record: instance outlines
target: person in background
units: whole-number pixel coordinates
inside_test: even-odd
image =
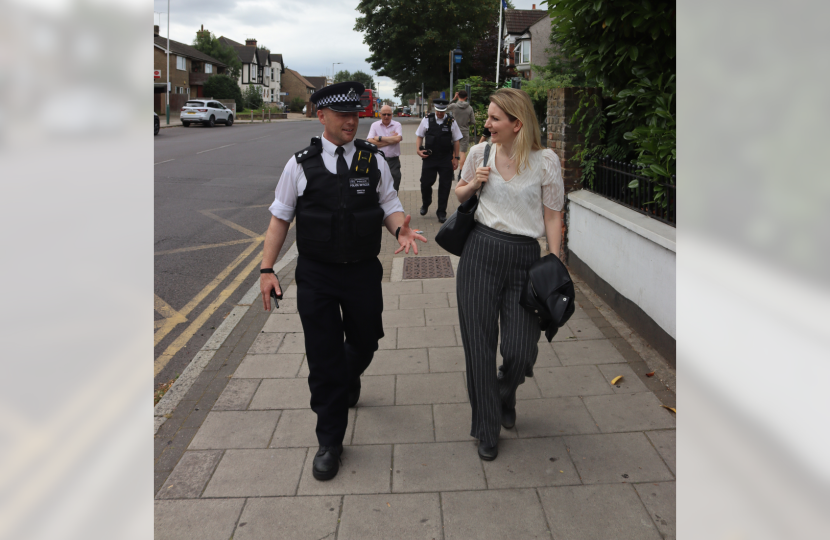
[[[386,161],[388,165],[394,181],[394,190],[399,191],[400,181],[401,183],[400,146],[402,139],[402,128],[400,123],[392,119],[393,112],[390,106],[384,105],[380,110],[381,120],[373,123],[370,128],[367,141],[374,144],[383,151]]]
[[[420,180],[423,206],[419,210],[420,215],[425,216],[432,201],[432,187],[435,183],[437,175],[439,184],[438,191],[437,218],[440,223],[444,223],[447,218],[446,209],[455,171],[458,167],[459,142],[463,137],[459,128],[451,115],[447,115],[446,111],[449,104],[447,99],[434,99],[433,104],[435,111],[421,121],[416,131],[416,142],[417,154],[423,159],[422,172]]]
[[[539,320],[519,304],[528,269],[540,258],[539,236],[546,236],[550,252],[559,255],[562,235],[562,211],[564,204],[564,188],[559,158],[554,152],[541,146],[540,131],[531,100],[525,92],[515,89],[500,89],[491,96],[486,124],[491,134],[492,145],[487,164],[482,162],[486,145],[480,144],[473,147],[455,191],[460,204],[466,201],[481,188],[474,226],[467,239],[458,266],[456,288],[461,334],[465,357],[468,394],[472,410],[471,435],[479,440],[478,453],[482,460],[494,460],[498,454],[497,445],[501,427],[512,429],[516,421],[516,390],[536,361],[540,334]],[[497,369],[495,357],[500,333],[503,364]]]
[[[452,114],[462,134],[462,139],[460,140],[459,153],[460,158],[458,167],[459,173],[459,178],[465,162],[467,153],[469,146],[469,129],[471,125],[475,127],[475,114],[473,109],[467,101],[468,95],[464,89],[455,93],[453,101],[458,100],[458,103],[451,103],[446,111]]]

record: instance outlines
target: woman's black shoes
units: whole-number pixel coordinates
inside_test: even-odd
[[[313,461],[313,474],[314,478],[320,481],[325,481],[334,478],[338,473],[340,461],[340,457],[343,451],[343,445],[336,446],[320,446]]]
[[[501,426],[507,429],[511,429],[515,426],[516,418],[516,411],[515,407],[508,407],[506,404],[502,403],[501,408]]]
[[[480,442],[478,448],[478,454],[481,459],[486,461],[490,461],[495,460],[498,455],[498,449],[497,444],[490,446],[483,442]]]

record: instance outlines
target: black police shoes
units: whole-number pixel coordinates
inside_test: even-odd
[[[444,223],[446,221],[447,217],[445,212],[438,212],[437,214],[438,220],[440,223]]]
[[[498,451],[497,444],[490,446],[483,442],[479,442],[478,451],[479,456],[482,460],[489,461],[495,460],[498,455]]]
[[[516,411],[515,406],[509,407],[502,402],[501,407],[501,424],[504,428],[508,429],[512,429],[515,425],[516,417]]]
[[[348,393],[348,407],[351,408],[355,407],[360,397],[361,385],[360,377],[357,377],[350,386]]]
[[[423,205],[420,209],[419,211],[421,216],[426,215],[428,209],[428,205]]]
[[[340,461],[340,457],[343,451],[343,445],[336,446],[320,446],[313,461],[313,474],[314,478],[320,481],[325,481],[334,478],[338,473]]]

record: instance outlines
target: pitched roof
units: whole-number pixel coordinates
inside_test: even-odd
[[[270,59],[272,63],[277,62],[284,68],[284,64],[282,56],[282,54],[275,53],[271,53],[270,55]]]
[[[226,67],[228,65],[215,58],[201,52],[191,46],[171,39],[169,42],[170,44],[170,52],[182,56],[189,57],[189,58],[207,62],[220,66]],[[167,38],[156,35],[154,37],[154,43],[162,48],[166,50],[167,46]]]
[[[314,86],[315,90],[319,90],[326,86],[327,78],[324,76],[305,76],[305,79],[310,82]]]
[[[309,88],[315,89],[314,85],[296,71],[286,68],[286,71],[291,73],[292,74],[296,77]]]
[[[223,36],[220,36],[219,41],[232,47],[235,51],[239,59],[243,63],[252,63],[255,54],[258,49],[254,47],[248,47]]]
[[[508,33],[513,34],[522,34],[531,26],[543,18],[549,17],[548,11],[540,9],[536,10],[528,10],[504,9],[505,19],[505,27]]]

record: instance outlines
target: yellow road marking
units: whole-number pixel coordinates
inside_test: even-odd
[[[260,236],[252,239],[243,239],[225,242],[221,243],[190,247],[167,250],[155,252],[154,255],[163,255],[200,250],[216,248],[252,242],[250,240],[264,240],[264,236]]]
[[[220,217],[214,214],[208,210],[200,210],[199,212],[207,217],[214,219],[225,225],[246,235],[252,238],[256,238],[261,235],[228,220]]]
[[[193,320],[189,326],[180,334],[154,362],[154,378],[163,369],[181,348],[183,348],[192,337],[209,318],[239,286],[253,269],[256,265],[260,263],[260,259],[255,257],[214,300],[205,310],[201,312],[197,318]],[[262,241],[257,241],[251,246],[258,246]]]

